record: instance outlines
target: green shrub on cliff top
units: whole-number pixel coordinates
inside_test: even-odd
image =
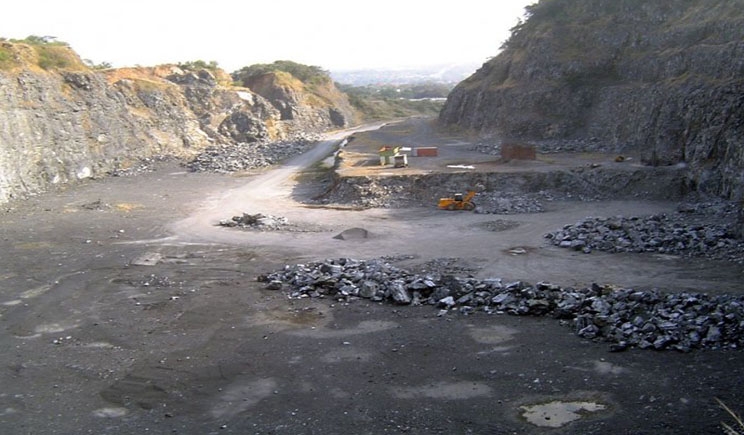
[[[58,69],[88,69],[66,42],[58,41],[56,37],[52,36],[43,36],[31,35],[26,38],[21,40],[11,40],[9,42],[29,45],[36,53],[36,62],[38,66],[45,70]]]
[[[75,65],[74,61],[70,59],[69,52],[66,48],[62,48],[58,46],[49,46],[42,45],[38,46],[35,46],[38,56],[38,66],[46,70],[68,68]]]
[[[196,70],[205,69],[213,71],[219,68],[218,62],[213,60],[208,62],[200,60],[193,61],[181,62],[177,64],[178,67],[184,70],[192,71]]]
[[[245,85],[251,77],[257,76],[273,72],[280,71],[287,72],[304,83],[309,84],[314,84],[323,83],[331,80],[328,72],[317,66],[311,66],[297,63],[292,61],[280,60],[270,64],[256,64],[244,67],[232,74],[234,80]]]
[[[13,57],[10,51],[6,47],[0,46],[0,70],[9,69],[13,64]]]

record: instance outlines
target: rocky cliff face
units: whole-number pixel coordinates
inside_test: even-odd
[[[744,1],[672,0],[661,2],[634,0],[596,0],[591,2],[567,0],[543,0],[528,8],[528,19],[515,28],[503,51],[453,90],[440,115],[440,122],[506,138],[553,139],[579,139],[589,148],[640,153],[646,163],[658,165],[684,163],[690,166],[690,187],[737,200],[744,200]]]
[[[268,100],[280,113],[282,121],[295,121],[302,125],[319,129],[324,129],[329,127],[342,128],[355,123],[356,119],[355,112],[348,100],[347,96],[338,90],[330,79],[315,78],[314,82],[307,84],[295,78],[291,74],[281,71],[277,71],[255,76],[246,79],[245,85],[255,92]]]
[[[285,139],[300,131],[318,131],[351,123],[351,116],[340,121],[332,116],[334,109],[330,104],[324,107],[326,117],[306,115],[302,93],[283,95],[277,90],[271,102],[248,88],[234,87],[228,74],[218,69],[185,70],[173,65],[148,68],[130,68],[95,71],[85,67],[76,54],[66,46],[46,47],[67,60],[50,66],[42,60],[35,46],[0,41],[0,178],[0,203],[45,190],[51,185],[68,183],[126,168],[140,159],[155,156],[190,157],[209,145]],[[302,116],[286,117],[277,107]],[[268,84],[261,92],[269,92],[272,87]]]

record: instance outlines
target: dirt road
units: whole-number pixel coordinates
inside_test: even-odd
[[[729,265],[669,257],[573,253],[546,245],[542,234],[589,215],[642,214],[671,209],[675,204],[638,201],[553,203],[546,213],[505,216],[442,213],[433,207],[355,211],[303,207],[297,200],[303,191],[291,174],[330,151],[324,147],[277,170],[243,176],[186,173],[173,164],[139,177],[104,179],[16,204],[2,213],[0,272],[0,343],[6,351],[0,355],[0,433],[271,433],[280,434],[317,433],[721,433],[719,423],[728,419],[713,400],[717,396],[736,408],[742,403],[744,356],[738,351],[698,351],[687,354],[635,350],[610,354],[606,345],[582,340],[552,318],[522,318],[481,314],[440,316],[429,306],[404,308],[361,301],[345,305],[322,300],[292,300],[255,282],[258,275],[289,264],[326,258],[402,256],[398,265],[416,267],[434,258],[452,258],[463,273],[509,280],[552,281],[565,286],[601,282],[625,286],[704,291],[740,291],[741,270]],[[242,212],[280,214],[307,231],[257,232],[218,227],[215,223]],[[332,237],[349,228],[367,229],[369,237],[342,241]]]

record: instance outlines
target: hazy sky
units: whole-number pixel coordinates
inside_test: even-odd
[[[377,0],[373,2],[360,2],[332,0],[268,0],[264,1],[238,0],[130,0],[126,1],[54,0],[17,0],[3,5],[0,37],[20,39],[30,35],[53,36],[70,44],[82,58],[98,63],[108,62],[117,67],[139,65],[146,66],[195,60],[216,61],[229,72],[254,63],[268,63],[277,60],[291,60],[332,70],[364,68],[394,68],[454,62],[482,63],[495,54],[523,13],[524,7],[537,0]]]

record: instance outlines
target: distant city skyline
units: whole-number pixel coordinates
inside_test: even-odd
[[[118,67],[141,65],[145,66],[198,60],[215,61],[228,72],[256,63],[268,63],[278,60],[289,60],[337,71],[374,68],[383,69],[407,68],[448,63],[482,63],[496,54],[512,28],[524,14],[524,8],[536,0],[502,0],[498,1],[466,0],[436,3],[418,0],[378,0],[371,6],[327,0],[306,1],[282,0],[255,2],[232,0],[218,0],[208,3],[185,0],[131,0],[127,2],[92,2],[81,0],[29,0],[4,5],[4,21],[0,37],[22,39],[30,35],[51,36],[68,43],[83,58],[98,64],[106,62]]]

